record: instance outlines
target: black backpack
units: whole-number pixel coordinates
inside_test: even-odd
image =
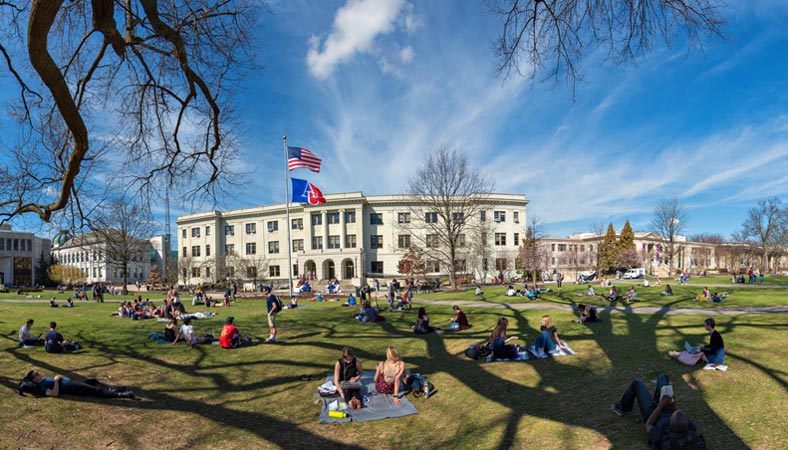
[[[489,344],[472,344],[466,349],[464,353],[467,357],[472,359],[477,360],[485,358],[491,354],[492,352]]]
[[[662,435],[662,438],[657,447],[658,450],[706,450],[707,448],[703,436],[693,431],[689,431],[685,434],[676,433],[668,428],[666,433]]]

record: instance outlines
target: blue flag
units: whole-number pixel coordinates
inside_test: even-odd
[[[297,203],[307,203],[311,205],[317,205],[327,202],[319,188],[306,180],[294,178],[291,178],[292,186],[292,197],[291,201]]]

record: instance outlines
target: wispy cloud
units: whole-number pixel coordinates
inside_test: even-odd
[[[307,56],[307,62],[310,72],[319,79],[326,79],[333,71],[336,66],[350,60],[355,54],[368,52],[372,47],[375,39],[394,30],[396,21],[405,3],[404,0],[350,0],[337,11],[331,33],[323,40],[316,36],[312,36],[309,43],[309,50]],[[412,20],[406,20],[406,25],[409,29],[415,26]]]

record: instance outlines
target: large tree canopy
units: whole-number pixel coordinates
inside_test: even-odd
[[[233,91],[241,71],[255,65],[249,35],[257,16],[258,3],[239,0],[70,0],[0,0],[0,74],[15,81],[17,94],[9,104],[20,126],[1,130],[5,156],[0,163],[0,220],[5,221],[21,214],[32,213],[49,222],[55,213],[71,207],[74,217],[85,217],[81,201],[92,181],[112,178],[143,193],[176,186],[187,195],[215,194],[234,155],[230,130]],[[101,161],[111,161],[115,172],[109,174]]]

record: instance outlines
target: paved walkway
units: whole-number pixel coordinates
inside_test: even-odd
[[[633,308],[629,306],[608,306],[600,310],[610,313],[661,314],[676,314],[685,315],[689,314],[704,315],[724,315],[788,313],[788,306],[733,308],[688,308],[650,307],[646,306]],[[469,301],[433,300],[414,299],[414,303],[429,305],[429,304],[451,306],[457,304],[465,307],[524,310],[551,310],[572,311],[574,306],[549,303],[517,303],[513,304],[478,301]]]

